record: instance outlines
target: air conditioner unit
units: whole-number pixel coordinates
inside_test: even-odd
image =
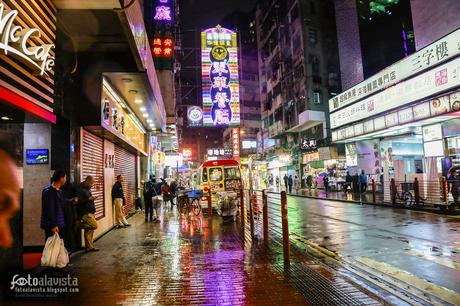
[[[314,92],[313,95],[313,103],[316,104],[320,104],[322,103],[321,99],[321,95],[320,92]]]

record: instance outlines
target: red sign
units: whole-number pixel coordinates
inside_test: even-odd
[[[187,148],[188,149],[183,149],[182,152],[182,156],[184,160],[190,160],[192,156],[192,150]]]
[[[156,37],[158,38],[154,38],[153,43],[152,52],[154,57],[164,57],[168,58],[172,57],[174,52],[173,45],[173,39],[171,38],[162,38]]]
[[[233,157],[235,159],[239,159],[240,157],[240,128],[238,127],[236,128],[232,128],[232,139]]]

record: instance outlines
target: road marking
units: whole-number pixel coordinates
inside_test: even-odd
[[[460,263],[457,262],[453,260],[446,258],[427,254],[414,250],[406,250],[405,253],[409,255],[427,260],[434,262],[440,265],[441,265],[454,269],[460,270]]]
[[[460,305],[460,294],[450,289],[437,285],[426,280],[418,277],[408,272],[395,267],[383,262],[380,262],[367,257],[356,257],[355,260],[387,275],[389,275],[407,284],[409,284],[438,298],[454,305]]]

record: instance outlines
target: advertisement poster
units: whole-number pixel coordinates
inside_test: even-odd
[[[368,140],[370,141],[361,141],[356,143],[357,164],[359,171],[364,170],[366,174],[380,174],[381,170],[380,171],[379,150],[379,145],[378,141]]]
[[[202,54],[201,52],[202,62],[203,117],[203,126],[209,127],[216,126],[240,126],[240,108],[239,83],[237,34],[233,31],[218,26],[206,30],[201,33]]]
[[[26,149],[26,164],[30,165],[35,164],[48,164],[49,162],[49,150],[47,149]]]

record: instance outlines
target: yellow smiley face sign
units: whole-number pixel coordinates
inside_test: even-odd
[[[211,51],[211,54],[213,58],[217,61],[221,61],[225,59],[227,57],[228,53],[227,49],[223,46],[214,46]]]

